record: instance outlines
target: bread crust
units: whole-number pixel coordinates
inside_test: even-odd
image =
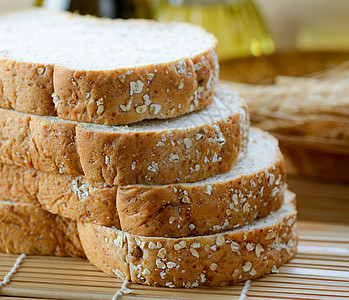
[[[231,97],[236,104],[236,110],[226,117],[222,116],[201,125],[186,125],[180,128],[175,128],[142,130],[142,126],[136,130],[119,130],[112,127],[60,120],[55,117],[43,117],[20,113],[10,110],[0,109],[0,162],[24,166],[50,172],[63,173],[71,175],[85,175],[89,183],[102,186],[106,183],[110,185],[145,184],[168,184],[178,182],[191,182],[201,180],[216,174],[226,172],[232,167],[233,163],[242,157],[246,147],[249,122],[247,108],[244,101],[238,97],[234,90],[222,85],[217,93],[223,97]],[[204,111],[196,114],[205,115]]]
[[[273,217],[269,217],[267,224],[264,219],[256,222],[256,227],[250,229],[246,227],[233,231],[228,231],[218,234],[185,238],[146,237],[137,236],[107,227],[86,223],[78,223],[78,229],[82,244],[86,254],[91,263],[110,275],[128,279],[134,282],[155,286],[182,287],[196,287],[201,285],[214,286],[222,286],[249,279],[257,278],[276,270],[281,264],[285,263],[295,255],[297,245],[296,222],[295,195],[287,192],[286,200],[289,204],[288,208]]]
[[[132,185],[118,187],[117,200],[117,209],[122,230],[137,235],[145,236],[182,237],[193,235],[197,236],[210,234],[241,227],[252,222],[257,218],[262,218],[279,209],[283,200],[286,181],[286,165],[280,152],[278,157],[273,164],[267,168],[246,174],[234,179],[228,178],[223,181],[190,185],[186,184],[181,184],[157,186],[146,186]]]
[[[7,59],[0,59],[0,107],[6,109],[12,109],[20,112],[24,112],[39,115],[56,115],[55,107],[51,96],[54,92],[53,83],[54,66],[49,64],[29,63]],[[44,73],[40,73],[42,69]]]
[[[128,135],[118,132],[99,132],[87,127],[77,126],[76,132],[78,151],[84,172],[90,182],[96,184],[104,182],[110,185],[148,184],[166,184],[180,182],[195,182],[209,177],[215,174],[228,172],[238,159],[239,153],[245,151],[243,147],[245,129],[241,118],[241,114],[237,113],[214,123],[182,129],[132,133]],[[220,133],[227,137],[224,145],[218,141]],[[191,146],[186,146],[183,140],[190,140]],[[196,139],[199,133],[203,138]],[[205,156],[208,161],[205,164]]]
[[[129,124],[147,119],[164,119],[176,117],[189,112],[202,109],[212,103],[213,92],[218,80],[219,67],[216,46],[193,57],[167,63],[126,69],[99,71],[85,71],[73,70],[59,66],[54,66],[54,92],[57,97],[57,115],[62,119],[107,125]],[[141,87],[141,92],[134,93],[132,87],[136,84]],[[179,72],[180,65],[185,65],[185,73]]]
[[[29,204],[24,204],[2,201],[0,204],[0,252],[15,254],[44,255],[80,257],[85,257],[84,253],[82,249],[75,222],[49,213],[37,206]]]
[[[64,174],[45,172],[14,165],[0,164],[0,192],[3,198],[9,200],[19,203],[25,203],[39,206],[51,213],[77,221],[90,222],[106,226],[114,226],[120,229],[119,217],[116,206],[116,200],[117,186],[93,187],[88,184],[83,176],[73,176]]]

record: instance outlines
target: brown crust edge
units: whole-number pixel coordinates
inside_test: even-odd
[[[122,230],[136,235],[147,236],[180,237],[191,235],[205,235],[241,227],[252,222],[257,217],[262,218],[279,209],[283,201],[286,182],[286,166],[282,154],[278,152],[277,159],[268,168],[231,180],[227,180],[210,184],[195,185],[181,184],[158,186],[143,186],[135,185],[118,187],[117,200],[117,209]]]
[[[15,254],[42,255],[66,256],[75,257],[85,257],[78,234],[76,222],[49,213],[37,206],[28,204],[13,203],[8,201],[4,202],[0,202],[0,252]]]
[[[286,212],[281,213],[277,218],[277,222],[263,226],[257,230],[246,230],[230,231],[208,236],[184,238],[176,238],[148,237],[136,236],[110,228],[96,225],[79,223],[78,228],[83,247],[90,262],[105,272],[113,276],[124,277],[134,282],[155,286],[182,287],[196,287],[201,285],[214,286],[221,286],[259,277],[274,271],[282,264],[294,257],[297,245],[295,195],[289,192],[285,196],[285,200],[290,205]]]

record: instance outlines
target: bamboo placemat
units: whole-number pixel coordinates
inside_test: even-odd
[[[247,294],[247,299],[263,299],[267,298],[282,299],[349,299],[349,226],[299,221],[299,228],[300,239],[297,257],[279,269],[279,274],[274,274],[252,281]],[[0,289],[0,295],[7,296],[1,299],[111,299],[116,292],[122,286],[122,281],[108,276],[98,270],[86,260],[67,258],[27,256],[8,285]],[[244,284],[226,287],[214,288],[177,289],[149,287],[130,283],[128,287],[135,291],[131,294],[120,297],[126,299],[140,298],[145,299],[238,299]],[[0,275],[2,279],[14,265],[17,255],[0,254]]]

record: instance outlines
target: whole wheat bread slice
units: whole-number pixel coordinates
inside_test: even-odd
[[[84,253],[82,249],[75,222],[50,213],[45,211],[39,207],[31,204],[23,203],[15,203],[11,201],[0,201],[0,252],[15,254],[44,255],[66,256],[77,257],[85,257]]]
[[[58,116],[63,119],[110,125],[128,124],[146,119],[161,119],[175,117],[191,111],[201,109],[212,103],[213,90],[218,80],[218,61],[216,47],[217,42],[213,35],[196,26],[183,23],[163,23],[141,20],[110,20],[49,11],[41,9],[32,9],[7,15],[0,17],[0,107],[33,114]]]
[[[136,235],[147,236],[180,237],[191,235],[205,235],[241,227],[252,222],[256,217],[264,217],[272,211],[278,210],[283,201],[286,182],[286,168],[284,159],[279,149],[277,140],[270,135],[256,128],[250,129],[248,148],[245,158],[235,164],[229,172],[211,177],[202,181],[191,183],[183,183],[168,185],[131,185],[118,187],[117,196],[117,209],[122,230]]]
[[[139,123],[123,126],[107,126],[61,120],[56,117],[37,116],[4,109],[0,109],[0,162],[25,166],[39,170],[74,175],[86,175],[86,179],[91,183],[104,185],[151,184],[166,184],[178,182],[193,182],[207,178],[215,174],[227,172],[237,160],[241,159],[246,149],[249,122],[247,108],[243,99],[232,89],[224,85],[220,85],[217,89],[213,104],[203,110],[169,120],[162,120],[144,121]]]
[[[116,202],[117,186],[109,186],[95,187],[88,184],[84,176],[78,176],[40,171],[33,169],[14,165],[0,164],[0,192],[3,198],[16,202],[30,204],[38,206],[51,213],[77,221],[89,222],[93,222],[100,225],[120,227],[119,216],[117,212]]]
[[[283,205],[279,210],[264,218],[256,221],[252,224],[233,231],[228,231],[211,235],[182,238],[148,237],[138,236],[123,232],[111,227],[105,227],[88,223],[78,223],[78,229],[82,244],[88,259],[98,268],[111,275],[127,279],[138,283],[157,286],[178,287],[196,287],[201,285],[214,286],[220,286],[255,278],[277,270],[280,265],[285,263],[295,255],[297,245],[295,195],[287,191]]]
[[[89,222],[106,226],[112,226],[134,234],[146,236],[163,236],[178,237],[192,235],[204,235],[236,228],[252,222],[256,217],[264,217],[281,206],[284,195],[284,188],[286,180],[284,159],[278,148],[277,140],[268,134],[254,128],[250,132],[248,150],[245,157],[228,172],[203,181],[190,184],[185,184],[141,186],[137,185],[133,186],[119,187],[114,186],[94,187],[88,184],[83,176],[75,176],[45,172],[13,165],[0,164],[0,192],[3,198],[18,202],[24,202],[38,205],[52,213],[78,221]]]

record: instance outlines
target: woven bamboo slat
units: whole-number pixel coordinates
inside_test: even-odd
[[[299,221],[299,227],[300,239],[298,253],[295,259],[279,269],[279,274],[274,274],[252,281],[246,299],[342,299],[349,298],[349,225],[337,225]],[[111,299],[115,293],[122,286],[122,281],[108,276],[98,270],[86,260],[67,258],[27,256],[9,284],[0,290],[0,295],[6,296],[1,299]],[[243,287],[243,283],[232,286],[217,288],[178,289],[164,288],[156,288],[129,283],[129,287],[135,291],[131,294],[122,296],[122,299],[238,299]],[[0,277],[4,277],[11,268],[17,256],[6,254],[0,254]]]

